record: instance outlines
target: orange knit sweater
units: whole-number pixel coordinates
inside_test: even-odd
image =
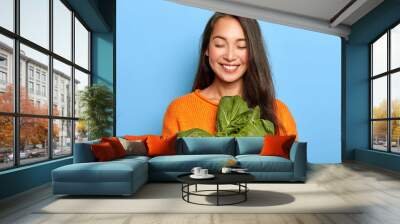
[[[165,136],[174,136],[177,132],[187,130],[193,128],[200,128],[212,134],[216,134],[216,121],[218,105],[201,95],[200,90],[196,89],[195,91],[189,94],[179,97],[171,102],[167,109],[164,117],[162,135]],[[285,104],[278,100],[276,100],[276,107],[277,117],[286,131],[286,135],[291,135],[293,134],[297,136],[296,124],[289,110]],[[283,133],[281,129],[278,133]]]

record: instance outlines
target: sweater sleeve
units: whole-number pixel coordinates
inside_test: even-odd
[[[176,107],[172,102],[168,107],[165,113],[163,123],[162,136],[166,137],[170,137],[175,136],[178,131],[179,133],[179,126],[178,124]]]
[[[285,132],[284,132],[280,130],[280,135],[296,135],[296,141],[298,140],[298,136],[296,124],[294,119],[291,113],[288,108],[284,103],[280,102],[277,103],[277,107],[278,113],[277,112],[278,117],[279,121],[280,119],[281,124],[285,130]]]

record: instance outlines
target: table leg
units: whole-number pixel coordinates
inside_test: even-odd
[[[245,201],[247,201],[247,191],[248,193],[247,185],[247,181],[245,184]]]
[[[187,191],[188,191],[187,196],[187,201],[190,202],[189,198],[190,192],[190,184],[186,185],[188,186]]]
[[[195,184],[195,192],[199,191],[197,189],[197,184]]]
[[[219,206],[219,184],[217,184],[217,206]]]

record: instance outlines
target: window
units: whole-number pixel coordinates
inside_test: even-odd
[[[28,90],[29,94],[33,94],[34,92],[34,85],[32,81],[29,81],[28,84]]]
[[[7,57],[4,55],[0,55],[0,67],[5,67],[3,68],[7,67]]]
[[[64,95],[68,95],[72,94],[70,90],[68,89],[66,90],[64,86],[68,83],[72,83],[72,70],[71,66],[69,66],[55,59],[54,58],[53,63],[54,67],[53,72],[54,81],[53,86],[54,95],[53,104],[57,104],[59,103],[58,99],[59,95],[59,93],[61,94],[60,99],[63,104],[64,102]],[[64,116],[72,117],[72,108],[68,107],[65,112],[66,113],[61,115]],[[59,108],[55,110],[53,110],[53,114],[60,114]],[[73,103],[68,101],[73,99],[67,99],[68,104],[69,104]]]
[[[40,84],[36,84],[36,95],[40,95]]]
[[[49,13],[44,13],[49,11],[49,0],[20,0],[20,32],[22,36],[43,47],[47,49],[49,48]]]
[[[36,80],[39,81],[40,81],[40,70],[38,69],[36,69]],[[43,56],[43,55],[42,54],[42,56]]]
[[[14,31],[14,19],[13,21],[14,13],[14,0],[1,0],[0,3],[0,10],[1,8],[0,15],[0,26],[11,31]]]
[[[86,69],[89,69],[89,33],[80,21],[76,18],[75,19],[75,41],[76,39],[75,46],[75,58],[76,64],[77,64]]]
[[[1,71],[0,72],[0,84],[5,85],[7,82],[7,74],[5,72]]]
[[[7,62],[7,56],[4,54],[0,53],[0,85],[0,91],[4,92],[6,91],[7,79],[7,67],[8,69]]]
[[[53,32],[54,38],[54,52],[71,61],[71,55],[72,41],[71,43],[72,35],[72,25],[71,21],[72,17],[72,12],[59,0],[53,0],[53,13],[54,19],[53,17],[54,28]]]
[[[42,96],[46,97],[46,86],[43,86],[42,84],[42,89],[41,93],[42,91]]]
[[[1,112],[5,112],[12,113],[14,110],[14,86],[13,79],[14,73],[13,69],[12,62],[14,47],[13,39],[5,36],[0,33],[0,77],[0,116]],[[0,18],[0,22],[3,18],[3,9],[1,9]],[[10,129],[6,129],[9,137],[12,134]],[[0,0],[0,7],[2,7],[4,2]],[[0,150],[3,146],[0,140]],[[0,161],[0,170],[1,168],[1,159]]]
[[[42,77],[41,81],[42,79],[42,82],[46,82],[46,74],[44,73],[42,73],[41,77]]]
[[[0,170],[10,169],[25,165],[72,155],[74,143],[77,135],[81,139],[87,139],[87,133],[86,126],[79,119],[79,113],[74,113],[77,97],[75,87],[87,86],[91,75],[90,66],[90,32],[85,24],[65,1],[59,0],[0,0],[0,26],[5,29],[0,29]],[[19,87],[15,88],[15,76],[19,82]],[[19,57],[19,62],[13,59]],[[14,21],[20,22],[14,25]],[[14,71],[17,65],[17,73]],[[18,130],[14,135],[14,129]],[[18,111],[13,110],[18,107]],[[85,75],[83,79],[81,74]],[[4,82],[6,86],[2,86]]]
[[[30,81],[31,80],[35,79],[34,78],[34,76],[33,67],[31,66],[29,66],[29,71],[28,72]]]
[[[371,60],[371,73],[370,77],[371,87],[371,113],[370,118],[371,126],[371,141],[370,145],[373,150],[377,150],[394,153],[400,153],[400,23],[398,25],[388,30],[382,35],[370,44]]]

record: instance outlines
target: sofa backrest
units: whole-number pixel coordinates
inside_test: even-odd
[[[91,150],[91,145],[100,143],[100,140],[94,140],[92,141],[88,141],[79,143],[75,143],[74,148],[73,159],[73,163],[80,163],[91,162],[95,162],[96,160],[92,151]]]
[[[264,142],[264,137],[236,137],[236,155],[251,154],[259,154],[263,146]]]
[[[191,155],[200,154],[223,154],[235,156],[235,139],[232,137],[184,137],[182,138],[178,138],[176,143],[177,154],[187,154]]]

